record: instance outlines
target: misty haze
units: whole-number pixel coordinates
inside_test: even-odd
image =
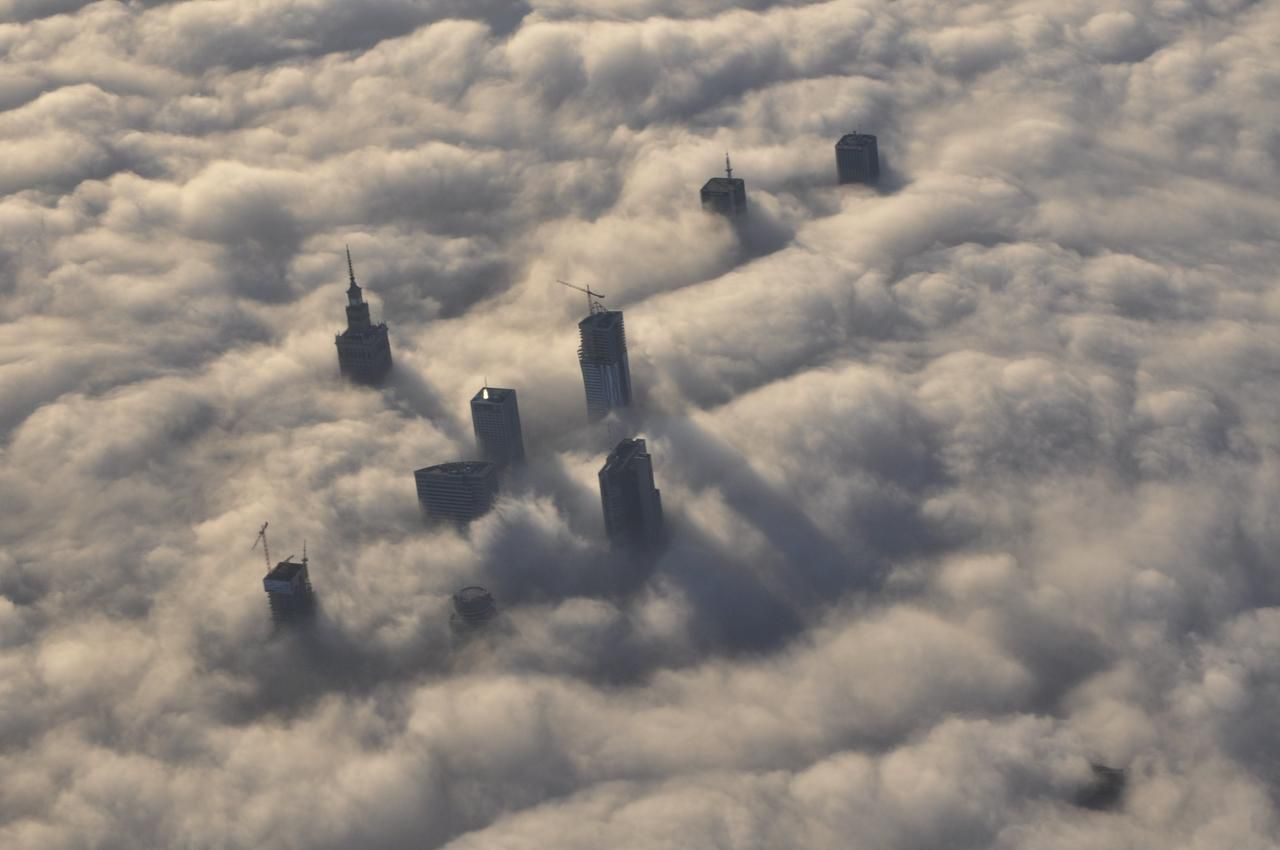
[[[740,0],[0,0],[0,850],[1273,850],[1280,845],[1280,3],[1275,0]]]

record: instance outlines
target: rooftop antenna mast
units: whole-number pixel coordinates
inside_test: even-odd
[[[726,173],[728,179],[732,179],[733,174],[733,170],[731,166],[729,154],[730,153],[726,152],[725,163],[726,161]]]
[[[605,308],[599,301],[605,297],[604,294],[592,291],[589,286],[584,288],[558,278],[556,282],[567,287],[583,292],[587,295],[589,310],[589,314],[594,315],[598,313],[605,312]]]
[[[252,551],[257,548],[258,542],[261,541],[264,552],[264,557],[266,561],[268,571],[270,571],[272,566],[270,560],[266,531],[269,523],[264,522],[258,533],[251,550]]]

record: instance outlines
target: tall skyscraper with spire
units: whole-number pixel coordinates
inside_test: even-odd
[[[734,178],[731,163],[727,152],[725,159],[726,177],[715,177],[708,180],[701,190],[701,201],[703,209],[733,218],[746,213],[746,202],[745,181],[740,178]]]
[[[592,303],[590,314],[579,323],[580,345],[578,353],[584,384],[588,417],[592,421],[604,418],[612,409],[631,406],[632,394],[623,313],[606,309],[596,301]]]
[[[383,323],[372,324],[368,302],[364,301],[361,288],[356,282],[349,247],[346,251],[349,271],[348,304],[346,308],[348,328],[336,337],[339,365],[341,374],[358,383],[379,384],[391,368],[392,363],[387,324]]]

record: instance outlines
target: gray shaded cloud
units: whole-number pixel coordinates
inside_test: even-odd
[[[92,847],[590,847],[875,848],[1274,847],[1279,840],[1276,752],[1278,472],[1280,173],[1274,4],[1221,0],[940,5],[909,0],[808,2],[249,2],[76,3],[0,1],[0,777],[0,846],[22,850]],[[638,407],[613,426],[648,438],[673,539],[651,564],[612,554],[604,541],[595,473],[617,432],[587,426],[574,352],[582,302],[554,280],[590,283],[626,312]],[[518,388],[530,465],[508,477],[496,510],[464,530],[424,525],[414,500],[413,468],[474,454],[466,402],[483,381]],[[380,391],[339,381],[332,340],[342,321],[346,244],[376,314],[390,323],[396,370]],[[274,556],[307,549],[321,614],[311,631],[280,634],[269,625],[252,534],[267,518]],[[878,133],[887,177],[878,189],[834,186],[833,142],[852,128]],[[729,151],[750,192],[751,218],[734,226],[698,210],[697,189]],[[449,593],[475,582],[495,592],[503,626],[469,643],[450,638]],[[1101,812],[1075,806],[1097,763],[1127,770],[1123,801]]]

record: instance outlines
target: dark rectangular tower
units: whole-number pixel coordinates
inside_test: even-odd
[[[880,171],[876,135],[860,134],[856,132],[844,135],[835,145],[838,176],[840,184],[855,183],[871,184],[878,181]]]
[[[655,551],[664,539],[662,506],[659,490],[655,487],[651,459],[643,439],[624,439],[612,451],[598,474],[606,533],[615,546],[640,551]]]
[[[593,421],[602,418],[615,408],[629,407],[632,397],[623,312],[599,308],[594,310],[579,323],[580,337],[579,359],[584,383],[588,416]]]
[[[268,596],[273,621],[279,626],[308,621],[313,618],[315,611],[315,600],[309,579],[306,555],[300,563],[292,561],[291,557],[278,563],[263,579],[264,588]]]
[[[375,324],[371,322],[369,305],[363,300],[362,292],[355,280],[349,249],[347,255],[349,272],[348,303],[346,310],[348,321],[348,329],[335,337],[341,374],[355,382],[367,384],[378,384],[384,379],[392,364],[387,324],[381,323]]]
[[[702,209],[732,218],[746,214],[746,203],[745,180],[734,177],[728,154],[726,154],[726,177],[715,177],[708,180],[701,190]]]
[[[492,507],[498,493],[498,479],[497,468],[493,463],[485,461],[461,461],[441,464],[416,470],[414,474],[418,497],[423,510],[429,518],[460,523],[466,523],[483,515]]]
[[[485,387],[470,400],[473,426],[479,452],[483,459],[499,466],[522,463],[525,457],[516,391],[512,389]]]

